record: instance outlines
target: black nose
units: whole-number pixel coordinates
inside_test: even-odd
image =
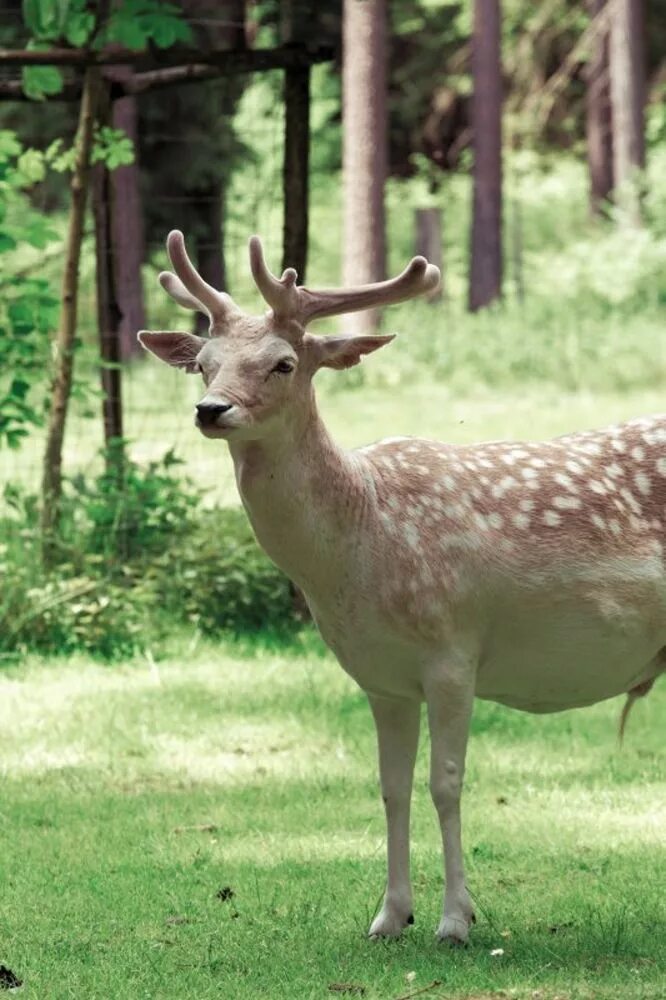
[[[214,424],[217,418],[228,411],[232,408],[232,404],[227,404],[208,402],[203,402],[196,405],[196,409],[199,422],[203,425],[210,425]]]

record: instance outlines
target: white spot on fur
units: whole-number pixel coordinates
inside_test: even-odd
[[[666,477],[666,457],[662,457],[657,459],[656,465],[656,469],[659,475]]]
[[[595,480],[591,480],[588,484],[590,489],[595,493],[599,495],[606,495],[607,491],[605,487],[599,482]]]
[[[495,512],[491,512],[488,516],[487,520],[491,527],[496,529],[500,529],[503,525],[503,518],[499,513]]]
[[[639,446],[635,446],[631,451],[631,455],[634,459],[638,461],[642,461],[645,457],[645,449]]]
[[[596,513],[592,513],[590,516],[590,520],[594,526],[598,528],[599,530],[606,531],[607,526],[605,520]]]
[[[535,505],[535,501],[531,498],[524,498],[519,501],[519,505],[520,510],[525,512],[529,512],[533,510]]]
[[[557,484],[573,492],[576,492],[578,488],[575,482],[566,473],[556,472],[553,477]]]
[[[557,512],[553,510],[544,510],[542,517],[543,523],[549,526],[558,526],[561,522],[561,515]]]
[[[512,520],[515,527],[522,530],[529,528],[530,524],[530,519],[525,513],[520,513],[513,515]]]
[[[582,465],[572,460],[568,460],[565,464],[565,467],[571,472],[575,474],[581,474],[585,471]]]
[[[405,526],[405,537],[408,544],[412,549],[416,550],[420,549],[420,535],[417,527],[415,523],[411,521],[408,521]]]
[[[639,492],[647,496],[651,491],[651,483],[649,477],[643,472],[639,472],[634,475],[634,482]]]
[[[575,496],[565,495],[559,495],[554,497],[553,502],[554,506],[560,509],[577,509],[581,507],[581,502],[579,498]]]
[[[537,473],[534,469],[530,468],[522,468],[521,473],[522,477],[527,480],[533,479],[537,477]]]

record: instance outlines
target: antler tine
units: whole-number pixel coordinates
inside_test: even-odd
[[[178,230],[172,230],[167,237],[167,251],[177,277],[172,275],[165,278],[160,274],[160,281],[165,289],[181,304],[189,308],[195,308],[207,313],[211,319],[221,321],[236,308],[229,296],[216,290],[201,277],[192,264],[186,250],[183,234]]]
[[[410,299],[434,290],[440,282],[440,270],[423,257],[418,256],[413,258],[404,270],[397,276],[388,280],[356,287],[339,289],[309,289],[305,287],[299,289],[301,301],[301,314],[303,322],[375,307],[393,304]]]
[[[202,312],[208,312],[200,301],[188,292],[181,280],[172,272],[164,271],[159,274],[158,279],[161,286],[178,304],[186,308]]]
[[[258,236],[251,236],[249,242],[249,251],[251,272],[256,285],[265,301],[271,308],[276,316],[297,318],[300,311],[299,290],[296,285],[297,273],[294,268],[287,268],[280,279],[276,278],[269,269],[266,263],[261,240]]]

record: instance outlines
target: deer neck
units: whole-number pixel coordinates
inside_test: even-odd
[[[359,457],[340,448],[330,436],[320,417],[313,394],[303,411],[295,415],[290,425],[264,440],[249,442],[230,442],[238,489],[259,543],[275,563],[308,594],[315,596],[324,587],[329,587],[344,571],[356,543],[357,529],[368,514],[371,486]]]

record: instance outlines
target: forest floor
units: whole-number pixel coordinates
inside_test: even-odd
[[[664,900],[666,805],[663,740],[666,717],[666,685],[635,706],[623,750],[617,746],[618,700],[575,712],[536,718],[483,702],[476,705],[464,801],[465,853],[478,920],[466,950],[437,945],[434,938],[442,886],[439,833],[427,789],[427,740],[424,735],[417,770],[413,826],[413,864],[416,922],[399,941],[371,942],[365,933],[381,899],[384,876],[384,825],[377,785],[373,726],[364,698],[309,631],[290,647],[271,648],[259,639],[214,646],[185,641],[159,664],[147,655],[121,667],[31,659],[0,674],[0,962],[23,982],[25,996],[83,1000],[209,998],[311,1000],[334,996],[383,1000],[405,997],[646,1000],[664,996],[666,957]]]

